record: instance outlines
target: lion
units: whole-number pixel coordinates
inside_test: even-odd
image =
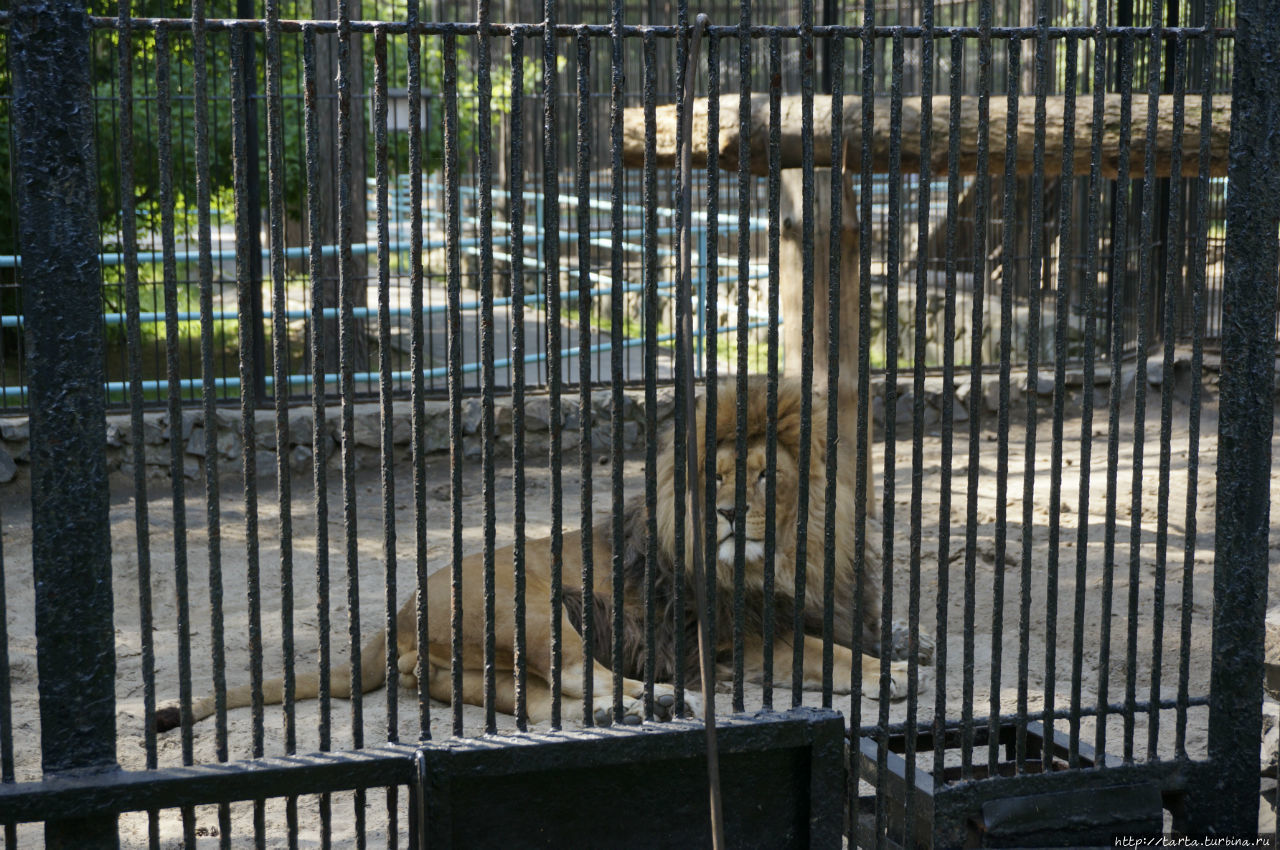
[[[799,382],[783,379],[777,389],[773,683],[784,688],[792,683],[798,497],[803,485],[808,491],[802,682],[805,690],[823,687],[822,653],[827,403],[822,395],[811,395],[810,462],[806,481],[798,477],[803,393]],[[741,515],[735,505],[737,388],[731,380],[718,385],[715,446],[717,555],[715,562],[715,661],[724,679],[733,652],[735,532],[740,521],[744,532],[744,668],[747,678],[759,682],[765,670],[764,605],[767,468],[767,385],[761,376],[746,382],[746,501]],[[693,544],[704,536],[686,533],[684,559],[677,559],[674,478],[675,456],[672,434],[668,430],[658,456],[655,577],[654,709],[657,720],[670,720],[676,713],[676,670],[683,666],[686,712],[703,714],[692,568]],[[592,718],[604,726],[613,720],[612,630],[612,522],[596,522],[591,544],[595,580],[589,594],[581,586],[582,546],[580,531],[563,535],[560,694],[563,702],[582,702],[585,664],[593,664]],[[839,466],[835,508],[833,691],[841,695],[853,692],[854,629],[862,628],[863,647],[879,652],[881,559],[868,530],[860,624],[852,616],[859,580],[856,572],[852,464]],[[647,655],[644,600],[649,518],[642,494],[628,502],[624,513],[623,722],[633,724],[643,720]],[[417,643],[417,592],[410,595],[398,613],[396,650],[401,684],[415,689],[422,674],[433,700],[451,701],[451,569],[439,569],[427,579],[429,644],[424,654]],[[527,710],[531,723],[551,720],[551,554],[548,538],[525,542]],[[483,706],[484,636],[483,555],[478,552],[462,559],[462,702]],[[498,604],[494,626],[496,673],[495,708],[504,713],[515,714],[514,606]],[[370,638],[361,654],[360,688],[366,693],[385,684],[386,630]],[[513,550],[508,547],[494,551],[496,599],[509,600],[514,597]],[[882,659],[863,652],[859,665],[867,696],[878,698]],[[890,699],[901,699],[907,692],[907,663],[889,660]],[[316,698],[319,684],[318,674],[308,672],[296,676],[296,700]],[[586,658],[579,635],[585,605],[593,610],[593,658]],[[331,695],[350,698],[350,667],[338,667],[332,673]],[[155,713],[158,731],[179,726],[179,708],[169,704]],[[227,689],[228,710],[252,704],[249,686]],[[700,458],[705,458],[705,398],[698,403],[696,429]],[[264,703],[282,702],[282,679],[264,682]],[[192,704],[194,720],[213,714],[214,698],[208,695]],[[918,645],[921,661],[929,662],[931,642],[922,636]],[[683,583],[684,610],[676,611],[676,583]],[[683,658],[676,650],[683,632]]]

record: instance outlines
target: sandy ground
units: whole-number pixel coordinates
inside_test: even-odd
[[[958,423],[953,468],[945,639],[935,617],[940,576],[937,557],[942,440],[935,426],[924,439],[920,603],[923,630],[946,642],[946,716],[959,719],[963,704],[966,471],[974,461],[980,469],[975,534],[974,714],[989,713],[994,649],[1000,652],[999,710],[1012,714],[1019,700],[1019,643],[1025,418],[1019,412],[1011,429],[1007,506],[1009,551],[1005,564],[995,564],[998,444],[993,417],[985,417],[975,462],[969,455],[967,423]],[[1151,393],[1141,479],[1141,545],[1136,587],[1130,584],[1129,567],[1133,456],[1133,406],[1121,414],[1111,627],[1110,700],[1124,700],[1127,673],[1133,672],[1139,700],[1150,695],[1155,618],[1158,467],[1160,444],[1158,393]],[[30,510],[25,491],[11,488],[5,498],[3,532],[18,779],[38,780],[40,762],[30,549]],[[145,767],[137,578],[138,552],[131,487],[120,480],[112,499],[115,576],[119,761],[127,770]],[[1191,596],[1190,693],[1206,694],[1210,657],[1217,417],[1212,390],[1203,413]],[[1104,406],[1095,411],[1083,609],[1083,704],[1097,702],[1103,620],[1108,415]],[[1058,707],[1070,704],[1081,444],[1079,414],[1065,422],[1053,693]],[[1042,415],[1033,456],[1034,483],[1031,539],[1028,700],[1032,710],[1043,705],[1046,679],[1051,422]],[[1175,403],[1173,433],[1160,693],[1167,699],[1177,695],[1187,493],[1188,407]],[[172,510],[167,482],[152,482],[149,495],[158,695],[162,700],[178,696]],[[229,682],[248,680],[248,612],[245,567],[245,507],[234,476],[223,487],[222,555]],[[317,647],[314,562],[315,513],[309,478],[293,480],[297,669],[313,667]],[[194,680],[198,694],[211,687],[207,544],[203,486],[193,481],[186,504],[192,600]],[[369,464],[358,473],[361,618],[368,634],[383,618],[381,508],[377,467]],[[260,490],[265,662],[269,677],[280,670],[279,518],[274,481]],[[907,618],[912,446],[909,438],[896,444],[895,619]],[[429,552],[433,570],[445,567],[449,547],[448,458],[434,457],[428,470]],[[329,501],[334,583],[332,618],[336,652],[346,652],[347,614],[341,566],[341,500],[335,473]],[[412,585],[413,517],[408,465],[396,464],[398,581],[403,589]],[[541,456],[529,470],[529,536],[548,534],[549,474]],[[464,545],[471,552],[482,546],[480,466],[468,463]],[[386,740],[385,693],[377,690],[364,700],[365,742]],[[243,708],[229,715],[231,758],[251,755],[251,711]],[[371,791],[367,809],[369,846],[387,845],[386,795]],[[354,826],[351,795],[337,795],[334,804],[334,847],[352,844]],[[498,543],[510,542],[510,463],[498,468]],[[318,748],[318,705],[311,701],[298,706],[299,752]],[[300,847],[320,846],[317,799],[300,800]],[[266,754],[283,754],[283,713],[277,705],[265,711]],[[1206,711],[1190,711],[1186,747],[1194,758],[1206,750]],[[286,843],[284,802],[271,801],[266,812],[268,846]],[[232,841],[237,847],[252,841],[252,805],[232,807]],[[128,847],[147,845],[146,815],[121,818],[121,842]],[[400,734],[407,741],[417,736],[416,702],[409,692],[399,694]],[[577,515],[577,455],[567,455],[564,469],[566,515]],[[214,845],[220,832],[215,809],[198,809],[199,846]],[[1137,592],[1137,666],[1129,672],[1126,655],[1131,590]],[[180,735],[173,731],[160,737],[157,757],[162,766],[181,764]],[[214,762],[214,723],[196,726],[196,762]],[[351,742],[348,703],[334,701],[334,746]],[[1158,757],[1173,755],[1174,711],[1160,714]],[[161,846],[179,846],[182,826],[175,811],[161,817]],[[1108,723],[1107,750],[1120,754],[1124,738],[1121,717]],[[595,468],[596,505],[607,504],[609,467]],[[627,459],[628,493],[641,488],[643,459]],[[1147,717],[1137,718],[1136,757],[1147,758]],[[448,736],[448,711],[442,707],[432,713],[433,735]],[[867,698],[859,702],[863,723],[875,721],[879,704]],[[920,718],[930,717],[934,701],[933,683],[922,692]],[[1272,531],[1271,572],[1280,571],[1280,531]],[[467,734],[480,733],[482,711],[466,709]],[[39,827],[23,827],[19,845],[38,840]],[[993,596],[1000,577],[1005,585],[1003,609],[996,611]],[[758,689],[748,687],[748,710],[761,706]],[[893,703],[891,720],[905,719],[906,703]],[[850,697],[836,697],[835,707],[849,716]],[[1094,740],[1094,721],[1083,721],[1085,742]],[[1003,635],[993,648],[992,625],[1002,623]],[[501,730],[514,729],[514,718],[499,716]],[[729,696],[721,693],[717,711],[729,712]],[[1272,482],[1280,481],[1280,466],[1273,464]]]

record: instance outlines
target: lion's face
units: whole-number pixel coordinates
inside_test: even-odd
[[[764,440],[751,440],[748,445],[744,461],[746,486],[743,510],[739,512],[736,501],[737,457],[733,440],[718,447],[716,459],[717,485],[715,507],[717,518],[718,559],[722,564],[732,564],[735,556],[735,534],[740,524],[745,535],[744,557],[748,564],[759,564],[764,558],[767,521],[768,470],[766,448]],[[790,453],[780,448],[776,461],[775,536],[777,551],[785,552],[793,535],[797,486],[797,466]]]

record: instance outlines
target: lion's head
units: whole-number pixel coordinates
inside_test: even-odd
[[[773,508],[774,575],[776,592],[785,599],[791,597],[795,579],[799,500],[802,487],[808,496],[805,557],[807,586],[815,590],[806,594],[806,610],[814,606],[820,622],[824,560],[824,535],[827,510],[835,510],[834,536],[837,620],[841,619],[841,604],[850,602],[857,583],[855,568],[853,452],[844,450],[839,456],[835,506],[827,505],[826,442],[827,404],[825,396],[813,394],[807,442],[802,428],[803,394],[799,380],[779,380],[777,395],[775,489]],[[736,527],[741,524],[745,533],[744,559],[747,592],[760,593],[768,527],[769,451],[768,380],[759,375],[748,379],[745,403],[744,499],[740,505],[736,497],[738,466],[738,395],[736,381],[729,380],[716,385],[715,449],[716,499],[707,509],[715,511],[717,584],[729,591],[733,586]],[[659,542],[666,556],[674,557],[676,537],[675,453],[673,435],[666,436],[657,467]],[[868,528],[864,582],[864,624],[874,633],[878,626],[880,560]],[[696,428],[699,462],[705,463],[706,395],[698,401]],[[808,475],[802,482],[800,477],[801,446],[808,446]],[[685,534],[686,564],[691,563],[693,535]],[[848,640],[851,622],[836,627]],[[842,438],[843,445],[853,446],[852,434]],[[705,481],[703,469],[696,471],[699,482]]]

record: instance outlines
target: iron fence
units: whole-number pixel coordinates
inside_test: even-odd
[[[30,424],[5,444],[28,451],[3,503],[15,530],[0,574],[0,818],[7,842],[112,846],[172,839],[334,844],[495,836],[473,820],[478,777],[536,802],[570,765],[651,783],[630,761],[673,768],[719,715],[727,770],[748,767],[756,749],[810,747],[813,761],[767,762],[777,785],[725,786],[727,830],[750,837],[748,812],[801,812],[806,841],[867,846],[1099,840],[1125,830],[1239,834],[1257,825],[1262,635],[1275,378],[1277,188],[1267,165],[1280,83],[1259,56],[1277,45],[1253,1],[1172,26],[1159,2],[1138,25],[1103,4],[1093,24],[996,21],[990,1],[970,20],[937,23],[932,3],[884,23],[872,2],[857,21],[766,24],[744,3],[737,22],[627,24],[618,3],[606,23],[565,22],[552,2],[539,23],[498,23],[484,2],[474,23],[423,21],[412,3],[402,20],[283,20],[277,3],[232,17],[137,17],[126,0],[114,19],[26,2],[0,17],[10,61],[16,236]],[[101,150],[94,152],[94,46],[113,49],[114,168],[124,363],[119,447],[107,427],[110,333],[102,333]],[[1215,192],[1226,166],[1224,115],[1234,132],[1224,248],[1220,370],[1208,369]],[[553,828],[596,839],[627,820],[581,812],[581,796]],[[829,773],[833,722],[848,746],[844,800]],[[1237,64],[1231,98],[1214,89],[1227,43]],[[784,59],[794,48],[800,96],[786,113]],[[404,146],[392,135],[402,68]],[[265,253],[254,220],[265,175]],[[685,69],[695,25],[707,57]],[[195,233],[178,240],[183,209],[194,209]],[[335,814],[333,794],[350,794],[351,818]],[[218,254],[218,215],[235,249]]]

